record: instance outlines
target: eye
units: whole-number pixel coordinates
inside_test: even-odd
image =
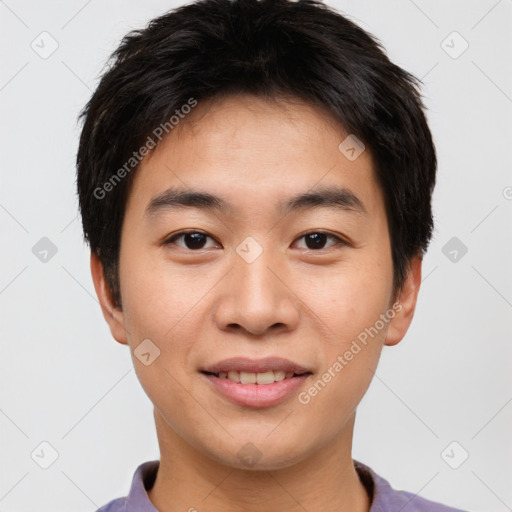
[[[185,249],[195,250],[208,248],[206,245],[207,238],[213,240],[213,238],[206,234],[198,231],[183,231],[172,236],[165,241],[163,245],[170,245],[174,244]],[[180,240],[182,238],[183,244],[179,243],[175,243],[175,241]]]
[[[325,245],[328,239],[332,239],[336,242],[332,244],[328,247],[331,247],[338,244],[345,245],[345,241],[338,237],[334,235],[327,233],[317,231],[313,232],[307,233],[298,238],[298,240],[304,239],[306,247],[298,247],[314,250],[325,249],[324,245]]]
[[[164,241],[164,245],[175,245],[190,250],[200,250],[218,246],[212,237],[203,232],[190,230],[192,231],[183,231],[173,235]],[[318,231],[310,232],[300,236],[297,240],[305,240],[305,246],[298,247],[313,250],[319,250],[328,248],[337,245],[346,245],[345,241],[335,235]],[[207,242],[208,238],[215,243],[208,247]],[[329,239],[334,242],[325,248],[325,246]],[[176,242],[181,240],[181,244]]]

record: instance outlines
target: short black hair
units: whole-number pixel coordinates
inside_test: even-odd
[[[426,251],[434,228],[431,204],[437,165],[435,148],[424,112],[419,79],[390,61],[378,39],[332,8],[316,0],[199,0],[170,11],[150,21],[144,29],[130,31],[110,57],[109,64],[90,100],[80,114],[83,124],[77,155],[77,186],[85,240],[103,263],[106,279],[116,305],[121,306],[118,266],[121,230],[127,196],[140,160],[139,149],[150,144],[160,126],[170,133],[170,120],[195,102],[243,93],[271,99],[291,97],[328,109],[346,132],[355,135],[366,146],[373,158],[377,180],[383,192],[392,249],[394,294],[402,290],[411,258]]]

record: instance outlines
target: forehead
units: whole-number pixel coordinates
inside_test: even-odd
[[[367,214],[382,199],[375,177],[373,162],[369,150],[363,150],[355,160],[347,157],[345,140],[351,141],[350,136],[326,108],[311,105],[296,99],[269,100],[247,95],[236,95],[199,103],[190,114],[181,119],[179,123],[142,162],[136,174],[128,202],[136,202],[145,210],[150,202],[170,188],[206,192],[223,199],[224,206],[232,212],[241,209],[272,207],[283,209],[283,196],[291,197],[307,191],[335,189],[342,187],[360,201]]]

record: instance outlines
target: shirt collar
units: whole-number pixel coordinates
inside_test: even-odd
[[[149,499],[147,491],[153,486],[159,465],[159,460],[154,460],[143,463],[139,465],[134,474],[130,491],[126,499],[126,503],[125,512],[158,512]]]

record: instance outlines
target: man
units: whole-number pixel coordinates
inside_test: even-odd
[[[151,21],[145,29],[128,34],[113,55],[113,61],[83,113],[84,123],[77,160],[77,179],[84,234],[91,247],[91,271],[102,310],[115,340],[130,347],[137,376],[153,405],[161,461],[148,461],[137,468],[129,495],[109,502],[100,512],[129,511],[321,511],[354,512],[413,511],[446,512],[455,510],[411,494],[397,491],[365,465],[352,459],[351,448],[356,408],[368,388],[383,347],[400,343],[412,321],[421,279],[421,262],[433,229],[431,198],[435,181],[436,155],[415,78],[390,62],[374,38],[324,4],[311,0],[203,0],[181,7]]]

